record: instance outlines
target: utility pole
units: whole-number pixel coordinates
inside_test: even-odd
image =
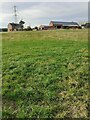
[[[17,23],[17,10],[15,5],[14,7],[14,11],[15,23]]]

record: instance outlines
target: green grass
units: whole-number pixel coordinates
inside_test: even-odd
[[[87,102],[88,104],[88,86],[89,88],[88,81],[88,35],[87,30],[54,30],[50,31],[40,31],[22,32],[2,33],[3,39],[2,43],[3,45],[3,69],[2,67],[3,72],[2,79],[3,85],[2,89],[3,101],[3,118],[14,118],[12,117],[19,118],[61,118],[67,117],[78,118],[88,118]]]

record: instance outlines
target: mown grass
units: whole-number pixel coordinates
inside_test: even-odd
[[[4,33],[2,34],[3,38],[3,66],[2,70],[3,72],[2,79],[3,85],[2,89],[3,101],[3,118],[58,118],[70,117],[73,118],[88,118],[88,109],[87,111],[88,105],[88,86],[89,88],[88,81],[88,35],[87,30],[56,30],[58,31],[52,30],[54,31],[40,31],[22,32]]]

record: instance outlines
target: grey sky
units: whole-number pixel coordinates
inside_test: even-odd
[[[34,26],[39,26],[40,24],[44,24],[48,25],[51,20],[68,21],[84,22],[88,21],[88,2],[3,2],[1,6],[2,6],[2,11],[0,8],[0,16],[2,16],[2,20],[1,18],[0,21],[2,21],[2,27],[7,27],[7,24],[10,22],[14,22],[14,17],[13,6],[16,5],[17,7],[17,9],[18,21],[22,19],[26,22],[25,25],[25,26],[30,25],[33,27]],[[1,28],[1,24],[0,26]]]

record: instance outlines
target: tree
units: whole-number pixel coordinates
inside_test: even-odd
[[[27,26],[27,31],[32,31],[32,28],[29,26]]]

